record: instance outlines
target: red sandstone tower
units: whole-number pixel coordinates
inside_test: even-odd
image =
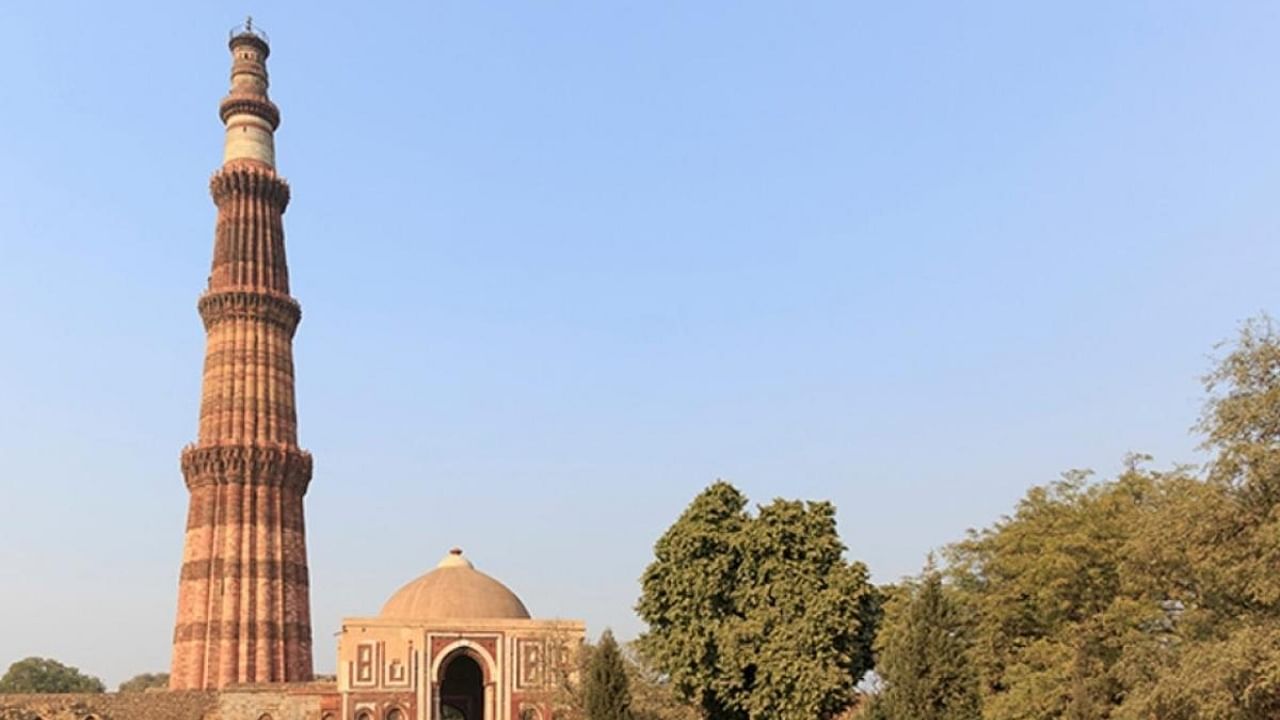
[[[198,441],[183,451],[180,464],[190,493],[170,684],[173,689],[212,689],[240,683],[306,681],[312,677],[308,566],[305,545],[303,498],[312,475],[312,459],[297,443],[292,340],[301,315],[300,306],[289,294],[282,216],[289,199],[289,186],[275,171],[273,135],[280,113],[267,96],[268,80],[265,64],[270,49],[265,35],[248,23],[233,30],[229,45],[233,57],[230,93],[221,101],[220,114],[226,128],[224,162],[209,184],[218,211],[211,275],[197,306],[207,333]]]

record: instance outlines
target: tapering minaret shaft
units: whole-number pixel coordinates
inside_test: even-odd
[[[289,200],[289,186],[275,173],[274,134],[280,114],[267,95],[268,82],[265,64],[269,49],[264,35],[247,24],[233,32],[231,90],[219,108],[226,127],[223,164],[209,183],[218,214],[209,286],[197,305],[207,333],[198,440],[182,453],[182,469],[191,495],[179,589],[179,602],[170,685],[175,689],[211,689],[235,684],[308,680],[312,674],[311,633],[303,500],[311,475],[311,457],[297,445],[292,340],[301,310],[289,294],[282,216]]]

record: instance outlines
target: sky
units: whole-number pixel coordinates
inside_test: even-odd
[[[722,477],[760,504],[777,497],[834,501],[844,542],[880,583],[918,572],[929,553],[1009,513],[1027,489],[1077,467],[1113,475],[1129,451],[1154,454],[1157,467],[1204,460],[1193,427],[1216,344],[1232,337],[1244,319],[1277,308],[1280,220],[1279,4],[1271,2],[685,2],[331,3],[260,0],[255,3],[0,3],[4,99],[0,125],[0,666],[29,655],[54,657],[114,683],[168,666],[187,498],[177,458],[196,431],[204,332],[194,306],[209,270],[215,214],[206,183],[222,159],[218,102],[228,87],[227,30],[249,11],[271,37],[271,95],[282,111],[276,154],[294,194],[285,219],[293,293],[305,312],[295,343],[301,444],[316,458],[307,504],[316,670],[333,673],[341,617],[373,615],[396,588],[432,567],[452,545],[517,592],[536,616],[584,618],[592,637],[608,626],[627,639],[644,629],[633,609],[654,542],[702,488]]]

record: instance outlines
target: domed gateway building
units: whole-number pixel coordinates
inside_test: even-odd
[[[354,720],[393,720],[415,718],[438,720],[471,720],[497,718],[517,720],[553,720],[564,698],[558,696],[562,681],[571,671],[573,654],[585,635],[581,621],[533,620],[524,604],[507,586],[478,570],[455,548],[431,571],[404,585],[387,600],[377,618],[345,618],[339,635],[337,689],[343,701],[342,717]]]

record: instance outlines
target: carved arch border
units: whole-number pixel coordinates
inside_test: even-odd
[[[495,684],[498,676],[498,667],[496,659],[481,645],[463,637],[446,646],[433,657],[428,678],[429,682],[438,685],[442,683],[441,670],[446,664],[458,655],[467,655],[477,662],[484,674],[483,681],[486,685]]]

